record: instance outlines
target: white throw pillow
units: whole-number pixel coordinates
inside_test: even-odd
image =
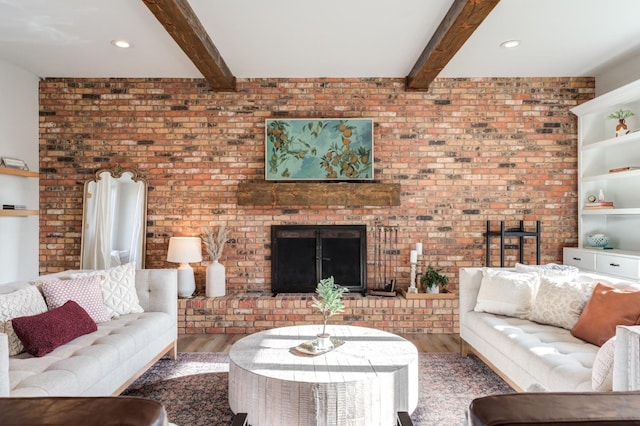
[[[613,379],[613,367],[615,351],[615,345],[616,337],[614,336],[602,345],[598,351],[594,360],[592,371],[592,387],[593,391],[612,391]]]
[[[42,288],[48,305],[51,309],[63,306],[67,301],[72,300],[82,307],[92,318],[97,323],[109,321],[110,317],[108,316],[102,296],[100,285],[101,277],[88,277],[65,280],[50,280],[42,281]]]
[[[0,321],[7,321],[13,318],[21,316],[30,316],[45,312],[49,309],[39,289],[34,285],[30,285],[26,287],[21,288],[9,293],[4,294],[0,294]]]
[[[528,319],[539,323],[552,325],[571,330],[576,324],[585,305],[589,299],[593,290],[595,282],[582,282],[566,281],[562,278],[558,279],[542,276],[540,282],[537,293],[533,302],[530,314]]]
[[[516,272],[522,273],[527,272],[535,272],[543,276],[555,278],[560,278],[571,279],[576,277],[580,270],[576,267],[568,265],[559,265],[554,263],[550,263],[543,265],[527,265],[519,263],[516,263],[515,268]]]
[[[483,268],[483,274],[476,305],[474,309],[475,311],[492,313],[502,315],[520,318],[526,318],[529,314],[533,297],[537,288],[540,278],[538,274],[534,273],[517,273],[512,271]]]
[[[72,274],[71,277],[75,278],[100,275],[106,277],[101,283],[102,295],[108,314],[111,318],[126,314],[143,312],[143,308],[140,305],[135,286],[135,263],[131,262],[124,265],[118,266],[105,270],[100,270],[96,271]]]
[[[39,289],[34,285],[30,285],[5,294],[0,294],[0,332],[7,334],[9,345],[9,356],[14,356],[24,351],[24,347],[14,331],[10,320],[17,317],[34,315],[46,312],[48,308],[44,299]]]

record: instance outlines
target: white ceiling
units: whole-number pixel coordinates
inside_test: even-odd
[[[288,78],[303,77],[406,77],[454,0],[188,0],[234,75],[239,78],[260,77]],[[0,0],[0,59],[19,66],[41,77],[201,77],[201,75],[141,0]],[[439,77],[534,76],[590,76],[610,63],[640,52],[640,0],[502,0],[441,73]],[[516,38],[523,42],[517,49],[508,50],[499,47],[499,42]],[[109,41],[120,38],[128,39],[134,47],[124,50],[113,47]]]

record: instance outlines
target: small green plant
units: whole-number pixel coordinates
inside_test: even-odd
[[[427,290],[439,286],[446,287],[448,283],[448,277],[439,273],[442,270],[436,270],[429,264],[425,272],[421,277],[421,282],[426,291]]]
[[[322,280],[317,284],[316,291],[319,297],[312,296],[312,306],[318,309],[323,314],[323,325],[322,334],[324,335],[328,319],[332,316],[343,311],[344,309],[344,304],[342,298],[344,293],[348,292],[348,289],[334,283],[334,277],[332,276]]]
[[[632,111],[628,110],[623,110],[621,109],[611,114],[606,118],[611,119],[618,119],[618,120],[627,118],[635,115]]]

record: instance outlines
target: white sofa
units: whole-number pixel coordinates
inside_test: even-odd
[[[25,352],[9,357],[7,334],[0,333],[0,396],[101,396],[118,395],[142,373],[167,353],[175,360],[177,348],[177,271],[172,269],[148,269],[135,271],[135,289],[141,306],[144,312],[128,314],[97,324],[97,331],[78,337],[41,357],[35,357]],[[32,284],[31,283],[0,285],[0,293],[7,293]]]
[[[483,275],[483,268],[461,268],[459,278],[459,302],[461,353],[465,356],[470,352],[474,353],[495,371],[517,391],[592,391],[592,370],[599,347],[572,336],[570,330],[514,317],[475,311]],[[615,355],[613,359],[613,390],[640,390],[640,326],[617,326],[616,332]],[[640,284],[623,281],[612,277],[580,272],[580,280],[586,282],[590,280],[608,283],[617,287],[635,287],[640,289]]]

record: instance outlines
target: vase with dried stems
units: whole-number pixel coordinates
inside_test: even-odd
[[[223,252],[225,243],[229,241],[228,236],[228,231],[226,227],[226,223],[223,222],[219,227],[217,232],[214,232],[211,227],[207,226],[203,228],[204,232],[201,236],[207,252],[211,259],[211,263],[207,266],[206,273],[206,297],[218,297],[226,295],[226,277],[225,266],[218,262]]]

